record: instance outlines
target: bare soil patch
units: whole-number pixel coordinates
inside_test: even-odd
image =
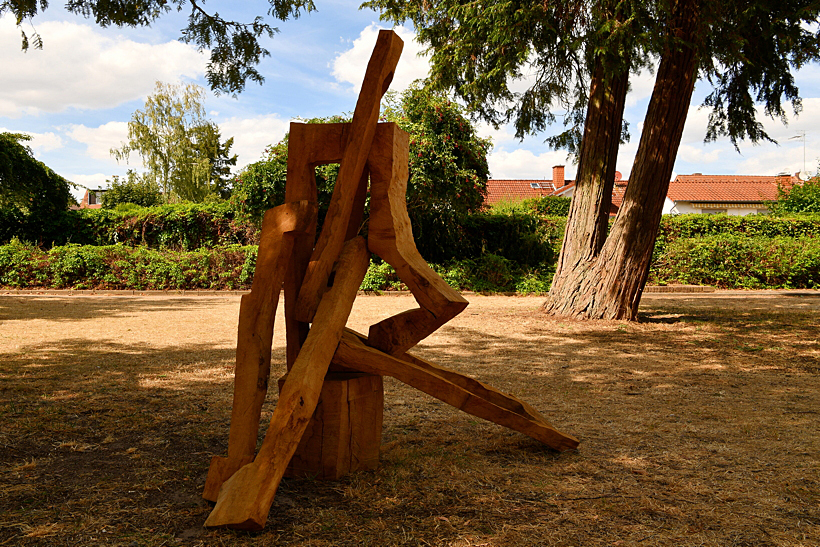
[[[211,456],[226,453],[239,297],[0,296],[0,545],[243,546],[281,545],[612,546],[819,546],[820,537],[820,292],[804,291],[645,295],[639,323],[554,321],[538,312],[542,298],[470,296],[471,306],[416,349],[423,357],[469,374],[530,402],[558,427],[582,439],[579,451],[557,454],[522,435],[473,418],[392,380],[386,380],[386,407],[380,470],[353,474],[337,482],[285,480],[279,490],[265,531],[257,534],[202,529],[211,506],[200,497]],[[357,330],[414,304],[407,295],[359,297],[350,325]],[[274,376],[283,374],[284,340],[276,332]],[[264,411],[268,418],[277,399],[273,393]]]

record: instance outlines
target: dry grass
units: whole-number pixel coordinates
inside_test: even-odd
[[[212,454],[224,454],[228,432],[238,297],[1,297],[0,311],[0,545],[210,545],[222,545],[673,546],[820,546],[820,292],[645,296],[640,323],[554,321],[537,313],[540,298],[470,297],[471,307],[418,348],[423,357],[468,373],[530,401],[557,425],[583,440],[578,452],[556,454],[526,437],[470,417],[396,382],[387,381],[381,469],[332,482],[285,480],[279,490],[265,532],[255,534],[203,530],[201,526],[211,507],[199,497]],[[359,297],[351,323],[357,329],[413,304],[402,297]],[[278,333],[274,357],[281,364],[283,343]]]

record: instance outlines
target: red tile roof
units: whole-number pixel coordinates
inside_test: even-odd
[[[726,175],[711,175],[694,174],[690,175],[678,175],[670,184],[667,196],[671,201],[742,203],[754,203],[776,200],[778,184],[790,186],[799,182],[797,177],[789,175],[766,176]],[[571,196],[575,185],[575,181],[564,181],[564,185],[552,191],[552,180],[489,180],[487,184],[488,194],[487,203],[492,204],[505,199],[513,201],[549,195],[563,196]],[[628,180],[616,180],[613,189],[611,214],[615,213],[622,204]],[[532,188],[530,183],[537,183],[540,188]]]
[[[552,195],[553,191],[552,180],[529,180],[491,179],[487,181],[487,197],[485,201],[488,205],[492,205],[501,201],[519,201],[525,199],[534,198]],[[537,187],[533,188],[534,183]]]
[[[787,184],[793,184],[798,180],[794,177],[788,176],[707,175],[706,175],[695,174],[691,175],[679,175],[670,184],[667,195],[672,201],[741,203],[770,201],[777,200],[778,181]]]

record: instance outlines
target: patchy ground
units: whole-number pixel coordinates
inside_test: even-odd
[[[381,469],[332,482],[286,479],[278,491],[265,532],[254,534],[204,530],[201,526],[211,507],[200,496],[212,454],[225,454],[229,421],[238,297],[0,297],[0,545],[119,545],[126,546],[221,545],[676,546],[820,546],[820,292],[792,293],[726,293],[644,296],[640,323],[555,321],[538,314],[539,298],[471,296],[471,307],[417,349],[423,357],[472,375],[530,401],[556,425],[582,439],[579,451],[558,454],[521,435],[468,416],[392,380],[387,381]],[[413,304],[406,296],[359,297],[351,324],[359,329]],[[275,376],[282,373],[283,339],[277,332]],[[269,417],[276,397],[264,409]]]

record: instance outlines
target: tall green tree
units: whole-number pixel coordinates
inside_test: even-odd
[[[151,207],[161,205],[163,201],[162,194],[157,184],[148,177],[139,174],[129,169],[125,177],[121,178],[115,175],[108,182],[109,186],[102,197],[102,209],[112,209],[121,204],[131,204],[146,207]]]
[[[128,140],[120,149],[111,149],[111,154],[118,160],[128,160],[132,152],[139,155],[147,169],[146,175],[160,187],[167,201],[178,200],[201,202],[210,194],[216,194],[225,190],[227,176],[230,172],[230,165],[235,165],[237,156],[229,157],[229,150],[233,142],[232,138],[221,144],[219,130],[214,124],[206,119],[203,103],[205,93],[204,89],[194,84],[176,85],[157,82],[155,92],[147,98],[144,109],[135,111],[128,125]]]
[[[407,191],[407,206],[415,237],[420,246],[429,249],[427,256],[438,247],[447,246],[450,239],[459,237],[458,229],[465,215],[480,210],[484,200],[488,175],[487,155],[491,142],[478,136],[473,125],[459,106],[440,93],[433,93],[417,86],[413,86],[401,95],[389,94],[382,118],[396,123],[410,135],[410,173]],[[287,165],[287,137],[267,149],[263,159],[246,167],[235,179],[231,200],[238,213],[260,220],[266,210],[284,202]],[[338,172],[338,165],[325,165],[316,168],[320,221],[328,206]],[[332,118],[307,120],[308,123],[336,123],[350,120],[337,116]]]
[[[210,122],[203,125],[194,127],[192,131],[192,139],[195,155],[199,158],[207,158],[209,162],[209,170],[208,193],[223,198],[229,197],[231,180],[232,180],[231,171],[236,165],[238,157],[230,151],[234,143],[234,137],[229,138],[223,142],[221,138],[221,131],[216,124]]]
[[[261,83],[265,80],[256,68],[261,59],[269,55],[268,51],[259,44],[260,38],[271,37],[279,30],[265,21],[265,17],[257,16],[250,22],[236,21],[205,10],[205,0],[121,0],[114,2],[107,0],[69,0],[64,6],[69,12],[93,19],[101,27],[116,26],[142,27],[151,25],[166,13],[188,11],[188,23],[181,31],[181,41],[196,45],[200,51],[209,50],[210,60],[207,66],[206,77],[212,90],[216,92],[237,93],[243,90],[248,80]],[[15,17],[22,34],[22,47],[25,51],[31,46],[38,48],[44,47],[44,39],[35,32],[30,37],[23,29],[23,23],[33,23],[33,18],[50,7],[48,0],[5,0],[0,2],[0,17],[9,12]],[[313,0],[268,0],[267,16],[284,21],[315,10]]]
[[[70,193],[71,183],[34,157],[32,150],[24,144],[32,137],[22,134],[0,132],[0,208],[19,210],[27,226],[23,231],[30,237],[38,239],[40,243],[47,243],[57,230],[57,226],[68,208],[74,201]]]
[[[818,57],[818,3],[810,0],[674,0],[529,3],[505,0],[481,3],[453,0],[431,3],[421,0],[374,0],[365,5],[383,10],[383,16],[398,21],[411,20],[432,52],[431,86],[454,89],[478,115],[495,122],[514,122],[519,136],[541,130],[555,119],[554,107],[563,103],[570,130],[550,141],[577,152],[579,161],[576,189],[558,269],[545,309],[555,314],[592,318],[635,318],[646,279],[665,197],[697,77],[707,79],[714,87],[705,104],[712,109],[706,139],[727,135],[735,143],[745,138],[755,141],[769,138],[758,121],[756,104],[764,104],[766,115],[784,117],[783,100],[791,101],[796,111],[800,105],[792,71]],[[623,111],[629,75],[646,64],[648,59],[659,59],[654,88],[623,205],[607,237],[607,221],[619,141],[624,136]],[[535,82],[524,92],[512,93],[511,83],[527,71]]]

